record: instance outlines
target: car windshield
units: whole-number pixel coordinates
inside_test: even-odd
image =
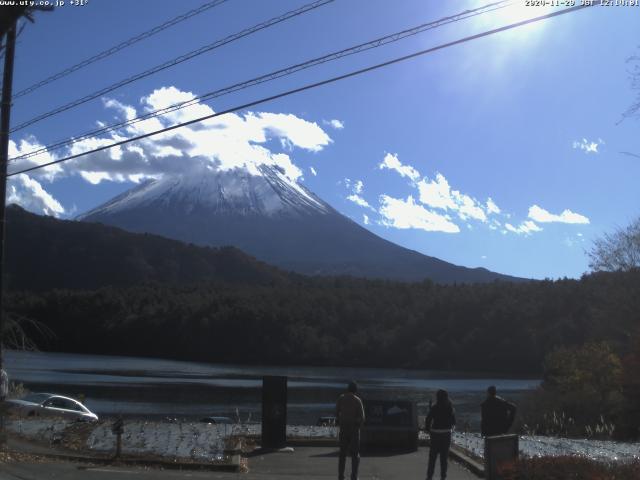
[[[28,395],[27,395],[20,400],[40,404],[52,396],[50,394],[42,393],[33,393]]]

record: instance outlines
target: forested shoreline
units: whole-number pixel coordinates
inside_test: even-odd
[[[156,284],[117,288],[107,287],[91,291],[55,290],[44,292],[9,292],[6,312],[42,350],[158,357],[209,362],[418,368],[444,370],[486,371],[541,374],[545,356],[558,347],[580,345],[590,341],[608,341],[621,356],[630,348],[631,337],[640,323],[640,269],[624,272],[603,272],[586,275],[580,279],[518,283],[498,282],[487,284],[438,285],[428,281],[413,283],[367,280],[346,277],[328,278],[296,277],[270,285],[204,283],[181,287]]]

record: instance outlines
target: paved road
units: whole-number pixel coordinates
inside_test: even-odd
[[[109,479],[128,480],[138,480],[209,479],[229,480],[233,479],[260,480],[292,479],[324,480],[337,477],[337,456],[335,448],[305,447],[297,447],[294,453],[274,453],[249,457],[249,473],[237,473],[163,470],[127,467],[118,468],[105,466],[91,467],[84,465],[60,462],[7,464],[0,464],[0,480],[86,480],[105,480]],[[423,447],[418,452],[387,456],[371,456],[363,457],[361,463],[360,480],[401,480],[424,479],[426,470],[427,449]],[[454,462],[450,462],[448,480],[476,480],[476,476]],[[436,467],[436,479],[440,472]],[[349,461],[346,474],[349,475]]]

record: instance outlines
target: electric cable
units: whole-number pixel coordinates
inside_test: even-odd
[[[110,56],[143,40],[159,33],[179,23],[220,5],[229,0],[213,0],[202,5],[185,13],[175,17],[159,25],[126,40],[78,63],[46,78],[14,94],[13,99],[27,95],[44,86],[71,74],[87,66]]]
[[[11,129],[10,134],[18,131],[45,119],[76,107],[113,91],[121,87],[150,76],[161,71],[174,66],[252,34],[308,12],[335,1],[336,0],[317,0],[304,6],[265,21],[187,53],[168,61],[115,83],[49,111],[28,120]]]
[[[449,16],[363,43],[358,45],[334,52],[245,81],[197,96],[192,99],[164,107],[124,121],[99,128],[69,139],[62,140],[9,159],[13,161],[29,158],[40,154],[46,151],[53,151],[76,143],[91,137],[133,125],[139,122],[153,118],[241,90],[287,76],[312,67],[385,45],[435,28],[503,8],[511,4],[511,1],[505,0],[491,3],[475,9],[465,11],[455,15]]]
[[[594,6],[594,3],[574,6],[540,16],[521,21],[466,37],[416,52],[344,74],[306,85],[221,111],[140,135],[126,139],[83,152],[7,174],[8,177],[36,170],[102,151],[173,130],[227,114],[242,110],[285,97],[369,72],[411,59],[484,37],[543,20],[570,13]]]

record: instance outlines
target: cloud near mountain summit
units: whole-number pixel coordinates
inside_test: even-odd
[[[27,175],[10,177],[8,191],[13,193],[10,200],[38,213],[60,216],[66,211],[44,188],[42,184],[73,175],[79,175],[93,185],[105,181],[138,183],[149,178],[157,178],[166,174],[177,174],[201,167],[224,170],[243,168],[257,175],[259,165],[277,166],[294,183],[302,177],[303,171],[288,154],[295,148],[317,153],[331,143],[333,139],[317,124],[288,113],[248,112],[241,114],[231,113],[209,119],[127,144],[87,155],[78,159],[37,170]],[[187,121],[214,114],[214,110],[208,105],[196,103],[185,108],[131,124],[104,136],[85,139],[73,144],[67,151],[47,152],[37,156],[12,162],[10,172],[42,164],[61,157],[86,152],[101,146],[158,130]],[[179,103],[193,100],[195,95],[172,86],[159,88],[141,99],[139,108],[111,99],[103,99],[104,107],[126,120]],[[10,158],[43,147],[35,137],[25,137],[17,143],[10,141]]]

